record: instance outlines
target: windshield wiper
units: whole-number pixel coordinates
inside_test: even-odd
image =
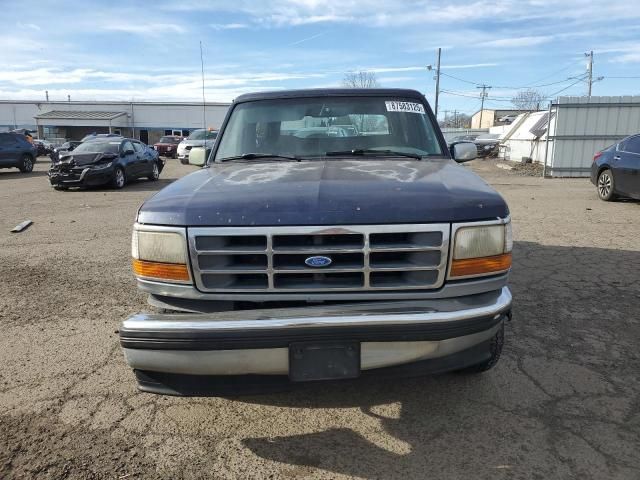
[[[246,153],[241,155],[222,158],[220,161],[243,160],[247,160],[267,158],[281,159],[288,160],[292,160],[300,162],[302,159],[299,157],[291,155],[286,155],[271,153]]]
[[[414,153],[402,152],[390,150],[364,149],[352,149],[354,150],[336,151],[330,151],[325,153],[326,156],[364,156],[369,155],[392,156],[406,157],[411,158],[418,159],[422,159],[421,155]]]

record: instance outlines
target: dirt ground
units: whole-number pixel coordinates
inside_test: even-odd
[[[514,316],[507,328],[504,356],[496,368],[479,376],[446,375],[411,379],[308,386],[285,393],[237,398],[178,398],[139,393],[120,351],[116,331],[123,317],[148,308],[130,273],[130,229],[138,206],[157,189],[194,169],[171,160],[158,183],[142,181],[120,191],[104,190],[57,192],[49,187],[46,175],[47,161],[43,159],[31,175],[0,169],[0,407],[0,479],[25,478],[120,479],[143,478],[273,478],[586,479],[639,479],[640,467],[640,201],[601,202],[587,179],[551,180],[522,176],[496,168],[493,161],[473,161],[471,166],[506,197],[512,211],[515,241],[512,281]],[[35,223],[21,234],[11,234],[8,230],[27,218]]]

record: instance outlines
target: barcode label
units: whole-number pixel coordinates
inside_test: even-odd
[[[392,112],[405,112],[422,114],[424,115],[426,113],[424,107],[421,103],[404,102],[394,101],[386,101],[385,103],[387,111]]]

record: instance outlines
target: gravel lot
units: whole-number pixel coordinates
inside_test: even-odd
[[[543,180],[497,169],[492,161],[474,161],[471,165],[504,195],[511,207],[516,241],[512,286],[515,305],[502,360],[494,370],[474,377],[453,374],[413,379],[308,386],[286,393],[238,398],[178,398],[139,393],[119,348],[116,330],[123,317],[147,308],[145,297],[136,290],[129,266],[130,231],[137,207],[157,189],[194,169],[170,160],[158,183],[141,181],[120,191],[102,190],[58,192],[50,189],[46,176],[48,162],[43,158],[31,175],[0,169],[0,322],[0,478],[383,478],[478,479],[557,478],[640,479],[640,201],[601,202],[587,179]],[[9,234],[10,228],[29,217],[35,223],[21,234]]]

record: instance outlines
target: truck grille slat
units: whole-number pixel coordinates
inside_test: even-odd
[[[444,281],[449,243],[449,224],[385,225],[330,227],[252,227],[189,228],[188,232],[190,256],[197,288],[204,292],[302,292],[425,289],[439,288]],[[309,266],[304,261],[315,256],[329,257],[331,264],[320,267]]]

